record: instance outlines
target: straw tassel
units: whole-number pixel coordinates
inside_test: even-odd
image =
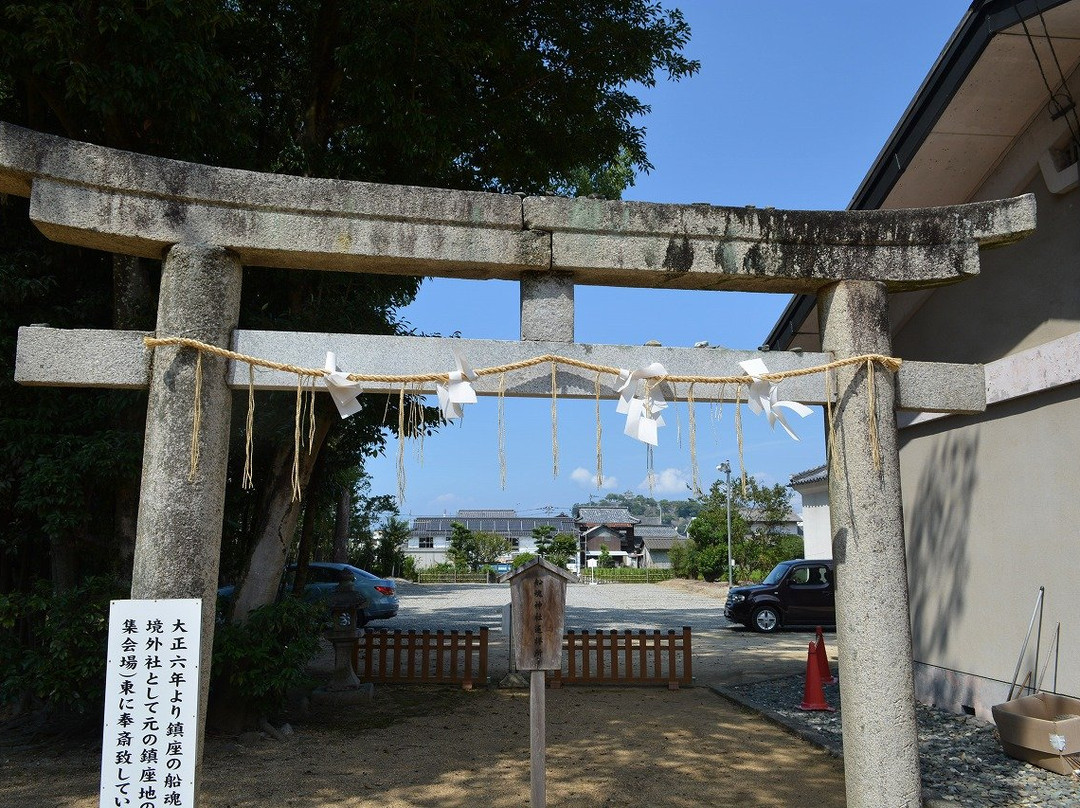
[[[245,426],[245,461],[242,480],[242,489],[249,490],[253,488],[252,476],[253,462],[253,429],[255,404],[254,391],[254,366],[249,364],[248,405]]]
[[[188,481],[195,481],[200,455],[200,439],[202,411],[202,352],[199,351],[196,358],[194,385],[193,422],[190,449],[190,457]]]

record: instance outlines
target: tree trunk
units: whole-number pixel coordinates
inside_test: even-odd
[[[299,595],[303,593],[306,583],[309,563],[312,549],[315,518],[317,510],[314,506],[313,498],[310,494],[313,489],[309,484],[309,494],[304,510],[304,516],[297,550],[296,563],[296,573],[293,579],[292,594]]]
[[[279,450],[274,459],[261,502],[259,528],[256,533],[256,540],[243,578],[237,588],[232,615],[232,621],[243,622],[250,611],[275,600],[288,550],[295,536],[302,503],[293,499],[292,478],[294,450],[291,442]],[[299,472],[302,491],[307,490],[316,461],[332,422],[331,416],[326,407],[319,407],[320,412],[316,422],[316,429],[310,452],[302,446]],[[327,398],[321,395],[317,400]]]
[[[151,269],[147,260],[137,257],[115,254],[112,257],[112,289],[113,293],[112,316],[113,328],[123,330],[153,330],[155,323],[157,294],[151,276]],[[115,487],[114,518],[114,534],[117,546],[117,564],[119,575],[130,580],[135,548],[140,486],[140,468],[136,463],[128,477],[118,480]],[[146,403],[143,399],[138,404],[120,409],[114,416],[114,422],[118,429],[133,431],[141,435],[145,432]]]
[[[343,486],[339,492],[335,522],[333,553],[333,560],[338,563],[348,563],[348,540],[352,503],[351,491],[349,486]]]

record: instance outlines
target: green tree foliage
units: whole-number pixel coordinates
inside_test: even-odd
[[[401,574],[405,564],[405,554],[404,549],[408,542],[410,531],[410,527],[407,520],[391,515],[380,525],[378,546],[379,550],[379,561],[377,574],[387,577],[393,577]]]
[[[0,5],[0,119],[46,132],[138,152],[251,170],[467,189],[538,192],[556,189],[614,195],[635,170],[649,169],[641,117],[649,109],[628,88],[691,75],[698,66],[682,54],[690,32],[681,14],[650,0],[567,3],[562,0],[464,0],[450,4],[411,0],[133,2],[129,0],[44,0]],[[21,390],[11,383],[15,327],[39,321],[62,327],[153,328],[159,265],[50,244],[29,225],[25,200],[0,198],[0,438],[0,591],[28,591],[39,576],[69,587],[84,571],[117,566],[128,575],[145,404],[141,394]],[[259,268],[245,272],[241,327],[386,334],[413,332],[394,312],[413,298],[420,280],[414,278]],[[251,549],[262,539],[291,545],[300,526],[300,509],[289,504],[293,396],[261,392],[256,409],[253,491],[241,491],[243,429],[233,429],[222,569],[241,581]],[[317,521],[334,510],[349,473],[382,449],[397,403],[370,397],[361,413],[343,422],[320,404],[331,425],[303,480],[314,540],[325,533]],[[239,428],[246,410],[242,401],[234,409]]]
[[[556,195],[567,196],[571,195],[614,200],[621,199],[625,189],[635,185],[635,173],[633,159],[629,151],[623,148],[613,160],[605,164],[598,170],[591,171],[583,167],[571,171],[564,182],[551,190]]]
[[[511,548],[510,542],[504,537],[497,534],[470,530],[460,523],[454,522],[452,529],[447,555],[457,570],[477,572],[481,567],[495,563],[499,556],[510,552]]]
[[[614,559],[606,545],[601,545],[600,553],[598,561],[598,566],[605,569],[614,568],[616,564]]]
[[[351,542],[350,555],[350,563],[381,577],[403,577],[406,561],[405,546],[408,540],[410,529],[408,521],[390,513],[381,523],[376,530],[365,530]]]
[[[478,531],[474,534],[475,548],[475,565],[472,569],[477,570],[482,567],[496,563],[498,558],[511,552],[512,548],[510,541],[501,535],[489,532]]]
[[[536,554],[555,565],[565,567],[570,560],[577,557],[578,547],[578,540],[576,536],[566,533],[557,533],[555,527],[551,525],[542,525],[532,529],[532,535],[536,543]]]
[[[726,574],[728,564],[726,547],[718,544],[710,544],[697,549],[696,561],[698,572],[705,581],[714,582],[723,578]]]
[[[449,562],[457,571],[468,571],[472,569],[471,564],[474,554],[475,537],[473,532],[460,523],[454,522],[451,526],[451,534],[446,553]]]
[[[45,704],[53,710],[100,719],[104,691],[109,601],[124,595],[119,581],[108,577],[92,577],[61,593],[54,594],[44,579],[29,593],[0,594],[0,702],[30,707]]]
[[[693,539],[688,539],[681,541],[675,541],[672,546],[669,555],[673,573],[676,577],[691,579],[697,579],[699,575],[697,562],[698,552],[697,546]]]
[[[566,568],[570,560],[576,559],[578,555],[578,538],[572,534],[559,532],[553,537],[545,558],[553,564]]]
[[[802,539],[780,530],[790,512],[790,490],[781,484],[765,486],[748,476],[745,495],[740,484],[732,483],[731,519],[732,525],[732,554],[735,564],[734,577],[738,579],[760,579],[779,561],[802,556]],[[717,480],[701,502],[701,511],[688,527],[688,534],[695,544],[697,569],[708,581],[727,576],[727,494],[725,485]]]
[[[610,492],[601,499],[585,503],[578,503],[573,506],[572,512],[576,518],[582,507],[625,507],[634,517],[651,516],[662,516],[664,523],[680,527],[698,514],[701,509],[701,503],[694,499],[678,500],[657,499],[628,491],[621,493]]]
[[[510,563],[512,568],[516,569],[522,566],[538,557],[535,553],[523,552],[514,555]]]
[[[531,534],[536,546],[536,554],[541,557],[546,558],[550,553],[556,529],[553,525],[548,524],[546,525],[540,525],[532,529]]]

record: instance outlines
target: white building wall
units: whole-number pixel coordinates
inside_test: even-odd
[[[832,559],[831,523],[828,496],[828,478],[823,480],[790,485],[799,494],[802,502],[802,517],[804,557],[808,559]]]
[[[420,537],[412,537],[404,549],[405,554],[415,559],[417,569],[423,569],[440,564],[450,562],[447,553],[449,546],[449,537],[441,536],[434,536],[432,548],[420,548]],[[507,554],[511,557],[520,553],[535,553],[536,548],[534,540],[522,538],[519,542],[519,547]]]
[[[1057,623],[1061,624],[1057,690],[1080,697],[1080,625],[1075,617],[1080,596],[1080,579],[1077,575],[1075,526],[1080,519],[1080,499],[1076,492],[1076,468],[1080,450],[1080,388],[1074,384],[989,406],[983,415],[946,417],[900,430],[900,447],[917,697],[956,710],[967,707],[986,719],[993,704],[1005,700],[1039,587],[1047,587],[1041,646],[1044,656]],[[1076,239],[1080,193],[1050,194],[1037,170],[1038,157],[1055,138],[1054,123],[1040,116],[990,177],[976,198],[1006,196],[1026,191],[1037,194],[1038,230],[1033,236],[1005,250],[984,253],[979,277],[931,293],[894,338],[894,353],[904,358],[987,363],[1080,331],[1080,248]],[[1019,678],[1035,666],[1033,637]],[[1054,688],[1052,669],[1043,687]]]
[[[816,483],[806,487],[800,486],[802,501],[804,556],[808,559],[832,559],[831,525],[827,483]]]

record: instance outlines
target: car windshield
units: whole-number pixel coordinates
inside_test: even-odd
[[[770,585],[774,585],[780,582],[788,570],[790,565],[782,563],[774,567],[774,568],[762,582],[763,584]]]

